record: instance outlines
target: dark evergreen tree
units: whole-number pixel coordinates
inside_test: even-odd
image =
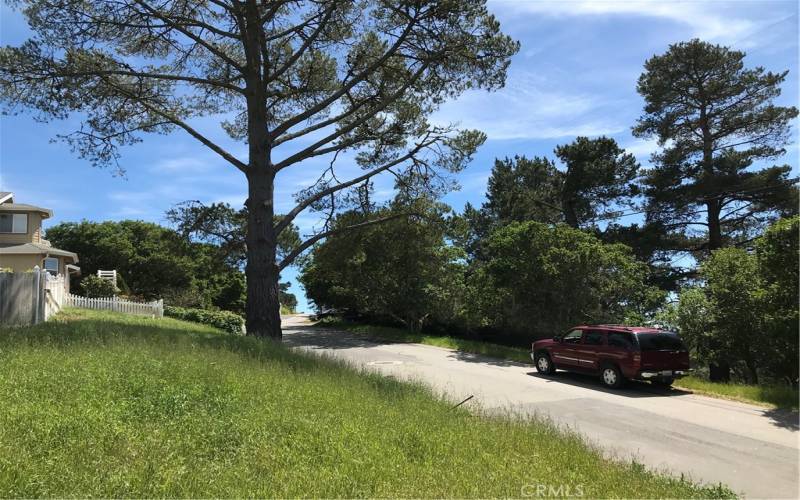
[[[639,165],[634,156],[627,153],[619,147],[614,139],[603,137],[592,139],[585,137],[579,137],[570,144],[558,146],[554,152],[564,165],[561,177],[560,201],[564,222],[575,229],[593,224],[599,219],[610,219],[623,208],[631,208],[634,203],[634,197],[638,195],[638,187],[635,181],[639,172]]]
[[[763,166],[763,162],[780,158],[789,139],[790,121],[799,114],[797,108],[776,106],[773,101],[781,94],[780,84],[786,79],[787,71],[775,74],[758,67],[750,69],[744,66],[745,53],[696,40],[671,45],[666,53],[649,58],[638,83],[638,91],[646,100],[645,111],[634,128],[634,134],[641,137],[657,137],[662,150],[653,156],[653,167],[645,172],[644,181],[649,219],[663,224],[666,229],[688,237],[698,236],[701,240],[690,248],[709,252],[728,244],[750,239],[770,221],[797,212],[797,190],[788,165]]]
[[[529,158],[522,156],[495,160],[487,187],[487,200],[479,210],[468,204],[462,216],[472,229],[465,246],[471,256],[479,255],[480,241],[488,237],[493,229],[515,222],[535,221],[549,224],[564,223],[574,228],[597,228],[598,221],[615,219],[622,209],[631,207],[638,192],[636,182],[639,166],[634,157],[619,147],[614,139],[603,137],[593,139],[578,137],[574,142],[556,147],[555,152],[561,164],[544,157]]]

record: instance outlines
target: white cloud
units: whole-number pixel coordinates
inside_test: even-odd
[[[753,19],[737,15],[731,8],[723,8],[719,2],[688,1],[667,1],[655,0],[635,1],[613,0],[569,1],[536,1],[490,0],[490,5],[493,10],[506,10],[516,14],[527,13],[554,16],[626,15],[659,18],[665,19],[686,25],[692,30],[692,36],[710,40],[733,41],[751,32],[757,24]]]
[[[654,138],[652,139],[635,139],[628,143],[622,146],[626,152],[632,154],[641,161],[648,160],[651,154],[655,152],[659,149],[658,140]]]
[[[185,156],[187,157],[180,157],[164,159],[160,160],[150,167],[150,171],[173,174],[193,174],[207,171],[215,166],[210,162],[201,158]],[[224,167],[228,166],[226,162]]]
[[[461,128],[474,128],[485,132],[490,140],[548,139],[580,135],[594,136],[614,134],[626,129],[627,125],[612,118],[614,102],[599,95],[582,92],[570,92],[564,89],[555,89],[553,80],[548,81],[529,72],[516,71],[512,68],[505,88],[501,92],[491,93],[480,91],[468,92],[456,100],[445,103],[431,119],[434,124],[442,125],[456,122]]]

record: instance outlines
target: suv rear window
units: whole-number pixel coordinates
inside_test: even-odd
[[[641,351],[687,351],[686,346],[677,334],[669,332],[648,332],[644,333],[637,333],[636,337]]]

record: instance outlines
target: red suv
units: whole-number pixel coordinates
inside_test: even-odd
[[[551,375],[558,369],[599,375],[604,385],[613,388],[619,387],[628,379],[648,380],[660,386],[670,386],[676,378],[683,377],[691,371],[688,350],[677,334],[646,327],[628,327],[616,325],[577,326],[566,334],[533,342],[531,354],[538,372]]]

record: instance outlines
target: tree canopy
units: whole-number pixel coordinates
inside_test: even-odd
[[[549,336],[581,323],[620,323],[633,312],[640,318],[657,307],[663,299],[663,294],[655,287],[646,284],[647,266],[634,258],[629,248],[620,244],[606,244],[591,234],[562,224],[554,226],[532,221],[509,224],[494,231],[483,246],[486,262],[478,266],[471,276],[469,289],[474,298],[473,304],[483,315],[485,324],[501,329],[506,328],[539,336]]]
[[[639,165],[634,156],[621,149],[613,138],[601,137],[593,140],[586,137],[578,137],[574,142],[556,147],[555,153],[564,166],[560,200],[564,222],[573,228],[584,227],[601,219],[611,218],[622,209],[633,206],[635,196],[639,193],[635,181],[639,174]]]
[[[163,298],[174,306],[219,308],[241,313],[244,309],[245,280],[240,270],[227,262],[219,247],[208,244],[190,242],[171,229],[140,221],[125,220],[118,222],[101,222],[62,223],[48,229],[46,235],[53,245],[74,250],[80,257],[83,276],[87,277],[95,274],[97,270],[117,270],[119,275],[119,285],[123,293],[148,299]]]
[[[487,183],[486,201],[479,210],[467,203],[463,215],[472,234],[466,235],[468,251],[474,256],[479,253],[478,241],[487,237],[494,228],[501,227],[511,222],[535,221],[552,224],[562,222],[574,228],[596,229],[599,222],[616,219],[624,209],[633,207],[639,192],[637,181],[640,166],[633,156],[620,148],[614,139],[602,136],[597,138],[578,137],[573,142],[557,146],[554,152],[560,163],[545,157],[528,158],[524,156],[496,159]]]
[[[463,278],[465,267],[461,250],[446,243],[445,238],[448,230],[445,218],[447,209],[439,204],[429,202],[416,204],[417,220],[401,217],[382,224],[366,227],[338,236],[334,236],[314,248],[300,279],[308,296],[319,310],[332,310],[377,320],[398,322],[417,332],[423,327],[457,321],[463,298]],[[364,219],[363,214],[353,212],[340,215],[336,224],[352,224]],[[395,205],[380,210],[386,215],[406,208]]]
[[[798,375],[798,355],[800,332],[798,328],[798,277],[800,273],[800,246],[798,242],[800,231],[800,217],[794,217],[774,223],[756,242],[754,253],[738,248],[725,248],[714,251],[700,268],[701,285],[682,290],[676,313],[678,326],[691,345],[699,361],[712,367],[730,367],[745,374],[745,378],[756,384],[764,377],[797,385]],[[727,370],[717,374],[722,379],[728,379]]]

